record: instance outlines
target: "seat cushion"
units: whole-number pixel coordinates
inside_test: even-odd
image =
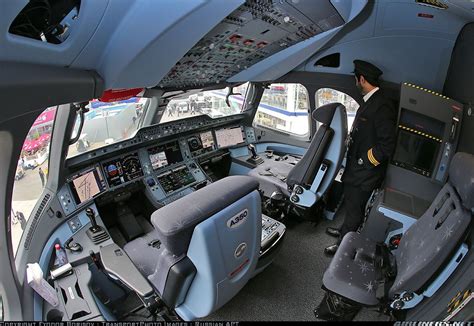
[[[128,243],[124,246],[124,250],[138,269],[140,270],[143,275],[148,276],[154,273],[157,262],[159,256],[163,250],[163,246],[160,241],[158,232],[154,229],[153,231]]]
[[[337,251],[323,277],[323,284],[328,290],[361,304],[370,306],[377,305],[378,301],[376,297],[376,275],[374,262],[376,247],[375,242],[355,232],[349,232],[344,237]]]
[[[250,171],[248,175],[255,178],[259,183],[260,189],[264,192],[265,196],[270,197],[273,192],[277,191],[282,193],[287,196],[290,196],[287,187],[286,178],[295,165],[283,161],[279,161],[269,160],[258,166]]]

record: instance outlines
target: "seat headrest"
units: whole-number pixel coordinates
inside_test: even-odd
[[[342,106],[345,109],[344,105],[340,103],[332,103],[321,106],[314,111],[313,110],[312,116],[315,120],[322,123],[323,124],[327,125],[331,124],[331,122],[334,116],[336,110],[338,106]]]
[[[451,162],[449,170],[449,181],[456,190],[458,194],[461,199],[462,205],[469,210],[473,210],[474,206],[474,156],[468,153],[458,152],[454,156]]]

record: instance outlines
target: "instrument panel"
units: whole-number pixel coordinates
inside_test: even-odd
[[[187,139],[187,143],[189,147],[190,151],[193,156],[198,156],[205,153],[215,151],[215,144],[214,137],[212,131],[207,131],[196,135],[191,136]]]
[[[137,153],[136,152],[109,161],[102,164],[105,176],[109,187],[115,187],[136,179],[142,177],[143,175],[142,167]]]
[[[158,176],[157,177],[159,183],[166,194],[168,194],[193,183],[197,180],[195,178],[192,174],[187,166],[184,165],[174,169],[166,172]]]
[[[198,163],[198,158],[212,156],[217,150],[256,141],[253,128],[245,128],[239,125],[234,124],[226,127],[215,127],[181,136],[177,133],[174,138],[161,141],[152,136],[143,137],[145,132],[149,132],[159,126],[152,126],[140,131],[134,139],[121,142],[102,150],[104,154],[110,149],[123,152],[127,150],[127,143],[137,144],[127,152],[117,156],[100,160],[100,156],[87,159],[81,156],[81,161],[85,161],[86,167],[73,174],[59,191],[58,196],[66,215],[70,214],[103,193],[124,186],[132,182],[143,182],[146,190],[154,200],[161,204],[166,204],[190,193],[210,181]],[[89,161],[94,161],[90,165],[86,165]],[[171,126],[164,129],[172,130]],[[158,129],[160,133],[164,130]],[[178,120],[178,124],[183,122]]]
[[[181,151],[178,141],[173,141],[161,145],[152,147],[147,149],[149,157],[153,170],[157,170],[164,167],[178,163],[183,161],[183,157]]]

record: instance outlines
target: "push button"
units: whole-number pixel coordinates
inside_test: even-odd
[[[152,187],[156,185],[156,183],[154,179],[153,178],[149,178],[148,180],[147,178],[147,183],[149,187]]]

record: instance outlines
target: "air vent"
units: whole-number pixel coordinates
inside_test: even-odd
[[[32,240],[33,234],[35,231],[40,217],[43,213],[48,202],[51,197],[51,195],[50,194],[46,194],[42,200],[34,216],[31,224],[28,230],[27,236],[24,245],[24,249],[28,250],[30,246]]]
[[[80,3],[81,0],[30,0],[29,2],[18,15],[12,23],[9,29],[9,33],[49,43],[58,44],[62,43],[69,37],[72,28],[76,21],[79,13]]]
[[[448,6],[444,3],[440,1],[434,0],[416,0],[417,5],[418,4],[427,6],[432,7],[438,9],[448,9]]]
[[[324,57],[316,61],[317,62],[313,65],[316,67],[325,67],[338,68],[340,65],[340,53],[335,53]]]

